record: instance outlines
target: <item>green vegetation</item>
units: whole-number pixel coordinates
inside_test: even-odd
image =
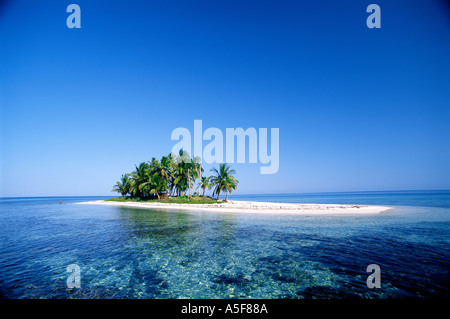
[[[122,202],[159,202],[164,203],[195,204],[213,204],[222,203],[222,201],[218,201],[215,199],[208,196],[200,196],[194,195],[190,197],[182,195],[182,196],[165,198],[163,199],[146,199],[134,198],[130,196],[126,196],[122,197],[108,199],[107,201]]]
[[[227,164],[220,164],[219,169],[212,168],[214,175],[207,177],[203,175],[204,170],[198,157],[191,159],[188,153],[181,150],[178,156],[171,153],[167,156],[163,156],[160,161],[156,158],[152,158],[151,162],[143,162],[136,166],[133,172],[122,175],[120,181],[117,181],[112,190],[122,195],[121,198],[110,199],[116,201],[136,201],[157,200],[162,202],[183,203],[216,203],[219,199],[221,191],[227,194],[225,200],[227,202],[229,193],[237,188],[238,182],[233,176],[236,172]],[[210,189],[213,188],[213,196],[217,194],[217,201],[205,195],[206,189]],[[203,194],[199,196],[201,188]],[[197,189],[196,193],[193,189]]]
[[[215,176],[211,176],[211,185],[215,186],[213,194],[217,194],[217,199],[219,199],[220,192],[226,191],[226,202],[228,199],[228,194],[237,188],[238,182],[232,175],[235,174],[235,170],[226,164],[220,164],[219,170],[213,168],[212,170],[215,174]]]

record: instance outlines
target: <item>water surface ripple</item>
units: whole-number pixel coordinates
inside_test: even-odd
[[[58,204],[59,198],[0,198],[0,293],[3,298],[334,298],[380,298],[449,297],[450,285],[450,208],[436,205],[397,207],[391,212],[377,216],[323,216],[261,215],[149,210],[74,204],[87,198],[62,198],[64,204]],[[366,284],[368,264],[378,264],[381,269],[381,289],[369,289]],[[81,270],[81,288],[68,289],[66,281],[69,275],[66,269],[69,264],[78,264]],[[426,204],[434,201],[425,196]]]

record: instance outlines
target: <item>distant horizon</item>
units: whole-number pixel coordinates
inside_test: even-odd
[[[409,190],[376,190],[354,191],[336,191],[314,192],[294,192],[272,193],[232,193],[229,195],[230,197],[238,195],[248,196],[259,195],[301,195],[324,194],[330,194],[353,193],[374,193],[381,192],[379,193],[388,192],[450,192],[450,189],[411,189]],[[113,194],[111,195],[52,195],[30,196],[0,196],[0,198],[36,198],[69,197],[121,197],[121,195]],[[205,194],[205,196],[210,196],[210,194]]]

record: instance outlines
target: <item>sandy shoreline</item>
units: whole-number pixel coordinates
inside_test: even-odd
[[[189,210],[214,212],[237,213],[281,214],[316,215],[357,215],[378,214],[390,209],[392,207],[382,206],[360,205],[334,204],[302,204],[286,203],[264,202],[242,201],[230,201],[217,204],[187,204],[165,203],[117,202],[98,200],[99,201],[81,202],[75,204],[85,204],[100,205],[155,209],[166,209]]]

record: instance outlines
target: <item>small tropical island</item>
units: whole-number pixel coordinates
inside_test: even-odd
[[[219,169],[212,168],[213,175],[209,176],[204,176],[204,170],[198,157],[194,158],[190,158],[188,152],[180,150],[179,155],[170,154],[161,158],[161,160],[154,158],[148,162],[143,162],[135,166],[135,170],[130,173],[123,174],[120,179],[114,186],[112,191],[121,194],[122,198],[114,198],[110,200],[122,202],[128,201],[139,202],[147,201],[173,203],[183,203],[204,204],[218,203],[220,199],[220,192],[226,193],[225,201],[228,201],[228,195],[237,188],[239,182],[233,176],[236,172],[227,164],[220,164]],[[216,199],[209,196],[205,196],[206,189],[213,189],[213,196],[217,196]]]
[[[199,158],[191,158],[186,151],[180,150],[178,155],[170,153],[159,160],[153,157],[151,161],[136,164],[133,172],[123,174],[111,190],[123,196],[109,199],[78,203],[79,204],[88,204],[118,206],[148,209],[166,209],[190,211],[233,213],[258,213],[312,215],[334,215],[377,214],[389,210],[391,207],[364,205],[335,204],[293,203],[265,202],[228,200],[229,194],[236,190],[239,183],[235,177],[236,171],[225,163],[219,164],[219,168],[211,168],[211,176],[204,176],[204,171]],[[212,197],[205,195],[206,189],[213,190]],[[220,193],[225,193],[225,199],[220,199]]]

